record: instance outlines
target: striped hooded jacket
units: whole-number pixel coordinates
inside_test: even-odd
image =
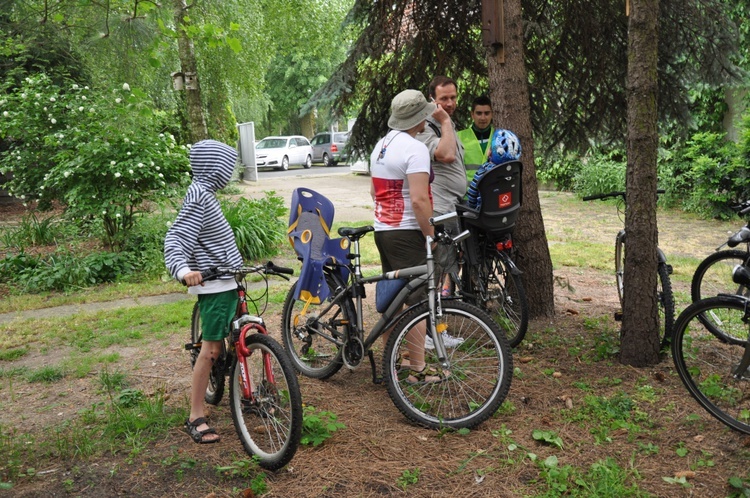
[[[220,205],[215,195],[217,191],[227,185],[232,175],[237,157],[235,149],[215,140],[204,140],[195,144],[191,149],[189,158],[193,174],[193,180],[187,191],[182,207],[176,219],[166,234],[164,245],[165,263],[171,275],[180,281],[189,271],[202,271],[215,266],[238,266],[242,264],[242,258],[237,247],[233,233],[221,210]],[[230,275],[224,279],[206,282],[203,286],[191,287],[188,292],[195,294],[209,294],[235,289],[237,284]]]

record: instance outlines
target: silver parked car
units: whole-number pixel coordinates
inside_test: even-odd
[[[255,146],[256,165],[259,167],[271,167],[283,170],[288,170],[290,165],[301,165],[305,168],[310,168],[312,165],[312,159],[313,149],[308,140],[303,136],[271,136],[263,139]]]
[[[322,132],[315,135],[311,142],[313,149],[313,162],[318,163],[323,163],[324,166],[334,166],[338,163],[345,163],[347,160],[347,154],[345,148],[347,144],[349,136],[349,132]]]

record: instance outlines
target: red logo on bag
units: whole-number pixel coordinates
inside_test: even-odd
[[[512,205],[512,193],[510,192],[509,192],[498,195],[498,200],[499,208],[506,208]]]

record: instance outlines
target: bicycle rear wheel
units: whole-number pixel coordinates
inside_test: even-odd
[[[750,434],[750,371],[746,370],[739,375],[734,374],[748,345],[750,326],[746,321],[746,302],[743,298],[725,295],[705,299],[692,304],[680,314],[676,322],[672,344],[672,354],[678,374],[693,398],[713,416],[728,426],[743,433]],[[702,319],[702,315],[710,315],[721,324],[721,331],[707,327]]]
[[[519,345],[525,336],[528,325],[528,305],[521,275],[512,273],[500,254],[493,250],[483,259],[480,267],[481,277],[484,286],[482,299],[483,307],[498,324],[505,333],[511,348]]]
[[[227,369],[227,351],[225,341],[222,341],[222,349],[220,355],[214,363],[209,376],[209,382],[204,397],[206,403],[213,405],[218,405],[223,397],[225,386],[225,373]],[[191,340],[193,344],[198,344],[202,343],[202,336],[199,305],[196,301],[193,309],[191,321]],[[194,367],[195,363],[200,352],[200,348],[190,350],[191,360],[191,368]]]
[[[446,377],[438,382],[425,382],[409,383],[410,370],[398,363],[407,357],[407,335],[418,326],[426,327],[430,316],[427,302],[423,303],[405,315],[390,335],[384,352],[383,367],[389,395],[396,406],[411,421],[430,428],[472,428],[491,416],[505,399],[510,388],[512,376],[512,359],[505,335],[499,329],[496,323],[481,308],[459,301],[449,301],[442,304],[443,315],[438,318],[438,328],[449,332],[452,337],[462,342],[455,347],[446,349],[449,363],[447,372],[439,364],[434,349],[425,352],[426,366],[441,372]]]
[[[251,381],[254,399],[251,401],[243,396],[239,360],[235,360],[232,370],[230,388],[230,406],[235,428],[245,450],[248,454],[257,458],[260,466],[269,470],[276,470],[287,464],[293,457],[300,443],[303,420],[302,398],[294,369],[280,345],[270,337],[257,333],[246,337],[246,344],[250,354],[245,360]]]
[[[693,276],[691,284],[691,295],[693,302],[706,298],[715,296],[721,293],[728,294],[736,294],[750,298],[750,289],[746,286],[734,283],[732,279],[733,268],[737,265],[750,266],[750,253],[739,250],[726,250],[712,253],[699,264]]]
[[[340,370],[343,365],[341,346],[349,335],[349,327],[354,326],[354,312],[350,301],[345,299],[326,310],[330,304],[330,300],[307,306],[304,301],[294,299],[297,282],[289,290],[285,300],[282,315],[282,338],[284,347],[297,371],[308,377],[319,379],[327,379]],[[330,296],[333,296],[336,288],[343,284],[338,283],[334,276],[326,271],[326,282],[329,288]]]
[[[657,291],[657,302],[659,310],[659,320],[661,347],[666,348],[669,344],[672,338],[674,328],[675,314],[675,310],[674,297],[672,289],[670,276],[671,270],[670,266],[665,263],[659,263],[657,268],[658,272]]]

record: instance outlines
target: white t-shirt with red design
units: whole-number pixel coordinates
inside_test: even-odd
[[[374,227],[376,231],[397,230],[420,230],[411,203],[407,175],[422,172],[430,174],[431,170],[429,150],[424,144],[402,131],[391,130],[383,139],[379,140],[371,155],[370,162],[370,171],[375,194],[375,220]],[[430,200],[432,196],[430,191]]]

